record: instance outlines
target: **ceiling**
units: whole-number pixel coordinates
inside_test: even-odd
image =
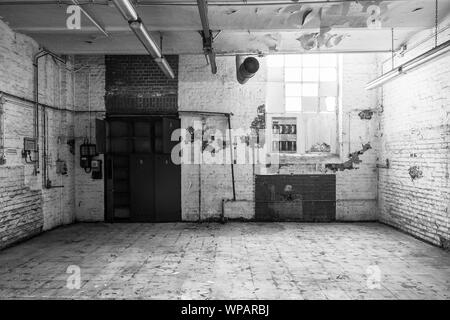
[[[224,1],[210,0],[208,15],[211,29],[216,36],[213,47],[218,54],[326,51],[332,52],[389,51],[392,46],[392,29],[394,36],[394,49],[398,47],[414,34],[421,30],[432,28],[435,22],[435,0],[346,1],[330,0],[326,1],[252,0],[232,0]],[[127,23],[109,0],[77,0],[107,31],[108,37],[101,33],[90,20],[83,16],[80,30],[69,30],[66,26],[66,19],[70,16],[66,12],[67,6],[73,3],[68,0],[1,0],[0,5],[0,17],[14,30],[31,36],[42,45],[56,53],[67,54],[145,54],[145,50],[129,28]],[[196,0],[135,0],[137,12],[156,39],[162,39],[162,47],[165,54],[185,54],[202,53],[201,25]],[[441,22],[450,12],[450,0],[438,0],[438,17]],[[369,28],[367,22],[370,15],[377,16],[378,8],[380,25],[376,28]]]

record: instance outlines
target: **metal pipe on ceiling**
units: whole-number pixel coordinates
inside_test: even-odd
[[[174,72],[165,58],[162,54],[161,48],[158,45],[148,32],[147,29],[137,13],[132,3],[128,0],[113,0],[116,7],[128,23],[130,28],[134,32],[136,36],[140,41],[166,76],[172,79],[176,78]]]
[[[274,6],[281,5],[304,4],[312,5],[317,4],[332,4],[350,2],[356,2],[356,0],[320,0],[314,1],[310,0],[304,1],[300,0],[296,1],[288,1],[284,0],[276,1],[263,1],[259,0],[255,1],[247,0],[248,1],[236,0],[234,1],[210,1],[208,5],[213,6]],[[156,1],[150,1],[140,0],[137,6],[197,6],[196,1],[179,1],[181,0],[167,1],[162,0]],[[42,5],[55,4],[59,5],[64,4],[70,4],[71,0],[43,0],[39,1],[23,0],[18,0],[16,1],[6,1],[0,2],[0,5]],[[80,4],[104,5],[108,5],[109,0],[98,1],[92,0],[79,0]],[[388,0],[392,2],[406,2],[410,0]],[[373,0],[360,0],[357,2],[373,2]]]
[[[207,0],[197,0],[198,9],[202,26],[202,32],[201,32],[203,43],[203,49],[204,53],[208,60],[211,66],[211,70],[213,74],[217,74],[217,67],[215,57],[215,53],[213,49],[213,38],[212,33],[210,29],[208,15],[208,4]]]
[[[117,1],[113,0],[116,7],[119,11],[125,18],[128,21],[135,21],[139,19],[139,16],[138,16],[136,11],[132,4],[128,1]]]
[[[160,49],[157,43],[153,40],[151,36],[148,32],[145,26],[142,22],[137,21],[133,21],[129,23],[129,25],[132,30],[153,58],[161,58],[162,54]]]

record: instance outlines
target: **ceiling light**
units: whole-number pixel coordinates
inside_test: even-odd
[[[159,47],[147,31],[144,24],[140,22],[136,21],[134,21],[129,24],[131,28],[141,42],[147,50],[152,56],[154,58],[161,58],[162,56],[161,51]]]
[[[132,3],[128,0],[113,0],[115,5],[127,21],[134,21],[139,19],[138,15]]]
[[[366,87],[367,90],[373,89],[382,85],[396,77],[403,74],[413,70],[424,64],[437,58],[445,54],[450,52],[450,39],[440,45],[406,62],[398,67],[393,69],[372,81],[367,84]]]

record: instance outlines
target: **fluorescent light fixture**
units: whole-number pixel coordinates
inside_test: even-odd
[[[147,50],[152,56],[154,58],[161,58],[162,56],[160,48],[147,31],[146,27],[145,26],[142,22],[134,21],[129,24],[131,28],[141,42]]]
[[[450,51],[450,40],[445,42],[422,54],[406,62],[398,67],[391,70],[370,82],[365,87],[368,91],[384,84],[396,77],[402,74],[406,73],[415,69],[426,63],[435,59]]]
[[[130,1],[131,0],[113,0],[114,3],[117,8],[127,21],[135,21],[139,19],[138,15],[133,5]]]
[[[148,32],[147,29],[139,17],[132,3],[128,0],[113,0],[115,5],[117,8],[128,22],[131,29],[135,34],[140,41],[166,76],[172,79],[176,78],[174,72],[170,66],[167,61],[162,55],[162,51],[158,45]]]

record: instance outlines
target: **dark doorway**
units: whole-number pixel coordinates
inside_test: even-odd
[[[174,117],[148,116],[138,117],[111,117],[107,119],[106,185],[106,221],[158,222],[181,221],[181,167],[173,163],[171,159],[172,148],[178,141],[171,141],[171,133],[180,127],[180,120]]]
[[[255,205],[255,219],[259,221],[293,221],[312,222],[317,221],[328,222],[336,220],[336,179],[335,175],[257,175],[255,182],[256,186]]]

